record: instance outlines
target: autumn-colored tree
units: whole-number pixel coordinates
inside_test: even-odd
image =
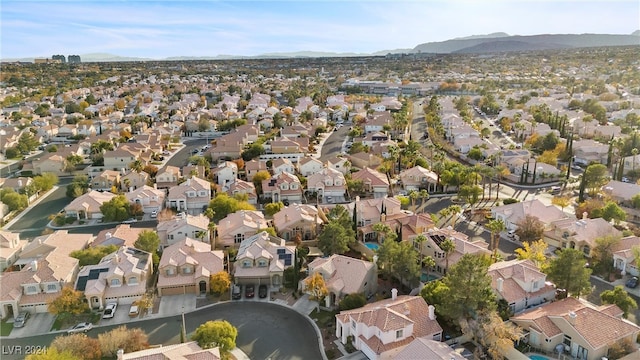
[[[224,271],[220,271],[210,276],[210,289],[212,293],[220,294],[226,291],[230,288],[231,284],[231,278],[228,272]]]
[[[562,211],[571,204],[571,199],[567,196],[554,196],[552,199],[552,204],[561,208]]]
[[[262,195],[262,181],[266,180],[270,178],[271,178],[271,174],[267,171],[266,170],[262,170],[260,171],[259,171],[253,176],[252,181],[256,189],[256,191],[258,195]]]
[[[69,351],[59,351],[56,347],[51,346],[41,353],[31,354],[26,356],[25,360],[81,360],[85,358],[83,357],[77,356],[73,354]]]
[[[60,293],[60,295],[48,303],[48,312],[57,315],[65,313],[74,314],[80,314],[89,311],[89,307],[84,295],[81,291],[74,290],[71,286],[65,286]]]
[[[236,340],[238,333],[237,329],[227,321],[223,320],[218,320],[216,321],[207,321],[206,323],[202,324],[196,329],[192,339],[196,341],[201,348],[206,349],[218,347],[222,353],[226,353],[235,348],[236,346]]]
[[[145,349],[149,347],[148,338],[147,334],[143,330],[138,328],[130,329],[123,325],[108,332],[99,334],[98,338],[103,356],[116,358],[118,349],[123,349],[125,353],[137,351]]]
[[[530,242],[538,240],[542,238],[544,231],[544,224],[535,216],[531,215],[527,215],[517,223],[518,227],[515,232],[518,236],[520,241],[525,242]]]
[[[136,301],[135,300],[135,305],[137,305],[141,314],[146,314],[149,309],[153,308],[154,302],[153,295],[149,293],[145,293],[141,298]]]
[[[56,337],[51,344],[51,348],[55,348],[60,352],[68,352],[77,357],[88,360],[94,359],[99,360],[102,358],[101,346],[97,339],[89,337],[85,334],[77,333],[78,334],[65,335]]]
[[[540,239],[532,242],[527,242],[523,243],[523,248],[519,248],[515,250],[516,255],[518,260],[531,260],[539,269],[545,265],[547,258],[545,254],[546,250],[548,246],[544,240]]]
[[[304,283],[305,285],[306,292],[310,294],[311,299],[320,302],[329,293],[324,280],[321,273],[317,272],[312,275],[306,279]]]
[[[492,310],[480,312],[475,318],[466,318],[461,320],[461,329],[464,334],[468,334],[482,345],[488,352],[492,359],[504,359],[507,352],[514,347],[514,341],[519,340],[523,333],[522,329],[511,323],[502,320],[496,311]]]
[[[170,220],[175,216],[175,212],[168,208],[165,208],[159,212],[157,218],[158,222],[162,222]]]

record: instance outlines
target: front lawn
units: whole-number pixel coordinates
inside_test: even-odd
[[[315,321],[321,332],[325,353],[330,360],[339,358],[341,354],[334,342],[337,338],[335,336],[335,316],[336,312],[320,310],[320,311],[314,310],[309,316]]]
[[[0,336],[9,336],[13,328],[13,323],[8,323],[6,320],[2,320],[0,324]]]
[[[53,324],[51,330],[53,331],[55,330],[68,329],[81,322],[89,322],[95,324],[100,320],[101,316],[101,312],[90,312],[77,315],[69,314],[67,313],[59,314]]]

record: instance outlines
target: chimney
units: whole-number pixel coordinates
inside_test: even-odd
[[[153,188],[157,190],[157,183],[154,183],[153,186]]]
[[[386,214],[381,214],[380,216],[380,220],[381,222],[385,222],[386,220]]]
[[[396,300],[397,299],[397,295],[398,291],[396,288],[394,288],[391,290],[392,296],[392,300]]]
[[[35,260],[31,262],[31,271],[36,272],[37,272],[38,268],[38,264],[36,260]]]
[[[428,315],[430,320],[436,320],[435,310],[435,306],[431,305],[429,305],[428,308]]]
[[[588,214],[587,212],[583,212],[582,216],[582,220],[586,220],[588,218]]]
[[[107,239],[110,239],[112,236],[113,235],[109,232],[108,231],[105,235],[106,240]]]
[[[285,213],[284,218],[286,224],[289,220],[289,215]]]
[[[22,188],[23,184],[22,180],[20,179],[18,179],[17,183],[19,188]]]
[[[376,264],[377,264],[378,258],[377,254],[376,256],[375,254],[373,257],[373,263]]]
[[[496,280],[497,286],[497,291],[501,293],[503,290],[503,286],[504,280],[503,278],[499,278]]]
[[[119,263],[120,261],[120,256],[117,252],[115,255],[115,259],[116,263]]]
[[[569,320],[568,320],[570,324],[575,326],[577,317],[577,313],[573,311],[572,311],[568,313],[569,317]]]
[[[124,358],[124,350],[122,349],[118,349],[117,352],[117,360],[123,360]]]

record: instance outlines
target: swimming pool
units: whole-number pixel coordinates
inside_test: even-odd
[[[529,359],[534,360],[550,360],[550,359],[544,356],[535,354],[529,354]]]
[[[379,244],[372,242],[365,242],[364,245],[368,248],[374,251],[377,251],[379,247]]]
[[[424,271],[421,275],[421,282],[425,283],[436,279],[439,277],[433,276],[435,275],[424,273]]]

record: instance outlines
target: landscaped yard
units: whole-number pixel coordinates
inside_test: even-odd
[[[9,323],[5,320],[3,320],[0,324],[0,336],[9,336],[13,328],[13,323]]]
[[[337,338],[335,335],[335,316],[336,312],[321,310],[320,311],[314,310],[309,316],[314,320],[320,329],[324,347],[327,358],[332,359],[336,359],[343,356],[334,342]]]
[[[101,317],[101,313],[92,312],[90,313],[85,313],[77,315],[65,314],[61,314],[57,316],[52,326],[51,330],[61,330],[70,328],[77,324],[81,322],[89,322],[95,324],[99,321]]]

